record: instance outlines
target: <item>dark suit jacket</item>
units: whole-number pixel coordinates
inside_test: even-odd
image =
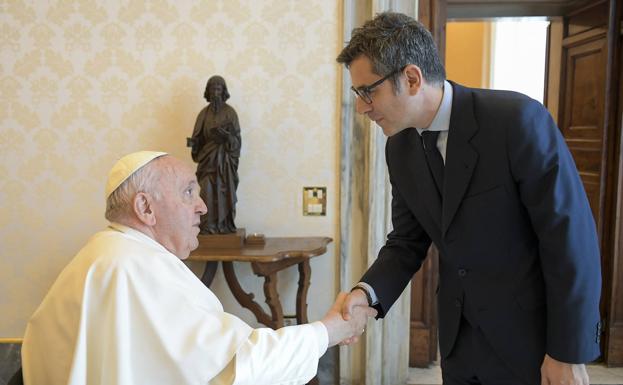
[[[599,302],[601,283],[599,250],[594,221],[581,180],[565,142],[547,110],[539,103],[519,93],[465,88],[453,83],[453,101],[447,146],[443,200],[439,196],[427,166],[420,138],[415,128],[408,128],[389,138],[386,147],[386,156],[392,187],[392,213],[393,229],[375,262],[361,279],[373,287],[379,299],[379,315],[383,317],[420,267],[432,240],[440,250],[438,304],[440,349],[442,357],[447,357],[453,348],[462,313],[467,312],[502,359],[528,383],[539,383],[539,369],[545,353],[561,361],[580,364],[599,356]]]

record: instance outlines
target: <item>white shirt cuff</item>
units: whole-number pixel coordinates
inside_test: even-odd
[[[368,284],[364,282],[359,282],[355,285],[365,289],[371,297],[372,305],[376,305],[378,302],[378,298],[373,288]]]

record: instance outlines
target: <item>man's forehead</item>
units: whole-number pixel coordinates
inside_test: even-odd
[[[180,177],[184,180],[189,180],[196,179],[195,175],[192,168],[188,163],[171,156],[162,158],[162,169],[172,176],[176,177]]]
[[[374,73],[373,70],[371,61],[365,55],[360,55],[350,63],[349,70],[353,84],[357,88],[362,86],[366,86],[374,82],[380,76]]]
[[[195,174],[192,168],[187,163],[183,162],[182,166],[180,167],[178,175],[180,180],[183,185],[184,183],[184,187],[190,186],[194,186],[198,185],[198,182]]]

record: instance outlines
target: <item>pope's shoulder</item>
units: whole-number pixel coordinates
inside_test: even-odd
[[[157,264],[159,260],[170,258],[169,253],[153,241],[141,239],[141,235],[135,235],[109,228],[93,235],[78,253],[72,262],[88,265],[90,270],[103,271],[130,271],[135,270],[140,271],[148,268],[150,264]]]

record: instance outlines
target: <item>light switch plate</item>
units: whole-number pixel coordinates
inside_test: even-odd
[[[303,187],[303,216],[326,216],[326,193],[327,187]]]

